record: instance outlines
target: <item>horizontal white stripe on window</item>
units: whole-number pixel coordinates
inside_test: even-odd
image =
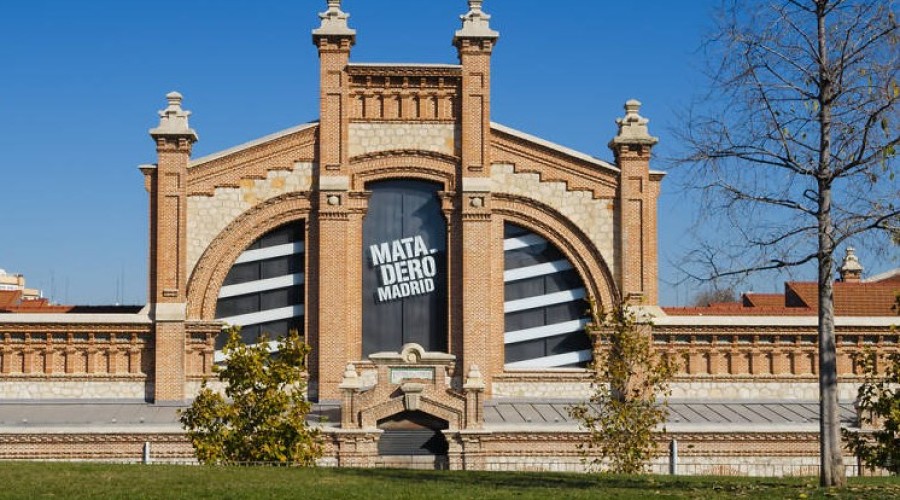
[[[509,344],[544,338],[554,337],[555,336],[578,331],[584,328],[589,321],[586,318],[537,327],[508,332],[504,333],[504,343]]]
[[[505,368],[550,368],[559,367],[589,361],[593,358],[591,350],[581,350],[567,353],[526,360],[519,361],[505,364]]]
[[[508,313],[548,306],[572,301],[582,299],[586,296],[584,287],[575,289],[515,300],[505,302],[504,307],[504,312]]]
[[[232,285],[223,286],[220,290],[218,297],[223,298],[231,297],[275,289],[284,288],[304,283],[304,273],[297,273],[277,277],[253,281]]]
[[[555,261],[529,266],[512,269],[504,271],[504,282],[511,282],[524,279],[552,274],[569,270],[573,268],[572,264],[567,260],[564,259]]]
[[[249,250],[244,251],[236,260],[235,264],[257,261],[278,257],[303,253],[305,248],[303,241],[296,242]]]
[[[223,362],[227,360],[227,358],[221,350],[214,351],[214,362],[219,363]],[[277,352],[278,348],[278,340],[273,340],[268,342],[267,343],[267,348],[269,353]],[[256,345],[255,343],[251,345]]]
[[[297,305],[267,310],[228,317],[218,318],[217,319],[231,325],[244,326],[286,319],[304,315],[304,304]]]
[[[519,249],[537,245],[547,243],[547,240],[535,234],[527,234],[522,236],[504,239],[504,251],[507,251]]]

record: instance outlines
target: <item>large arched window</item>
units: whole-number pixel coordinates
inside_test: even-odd
[[[587,316],[586,289],[578,274],[569,261],[555,246],[544,238],[522,227],[509,223],[504,224],[505,337],[505,368],[536,368],[585,367],[592,357],[591,342],[584,329],[588,321]]]
[[[216,308],[216,318],[228,324],[242,326],[241,335],[244,341],[251,344],[256,342],[260,334],[265,334],[273,341],[293,328],[303,334],[305,265],[304,222],[298,221],[278,227],[257,239],[238,257],[225,279],[219,293]],[[219,337],[216,347],[216,361],[222,361],[220,351],[226,339],[224,335]]]

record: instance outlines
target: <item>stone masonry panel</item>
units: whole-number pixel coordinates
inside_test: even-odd
[[[203,253],[213,240],[232,222],[243,213],[260,203],[285,193],[311,190],[313,163],[297,162],[292,171],[269,171],[265,179],[241,179],[239,187],[218,187],[213,196],[191,196],[188,200],[188,230],[187,271],[190,275]]]
[[[142,379],[133,381],[107,381],[85,380],[57,381],[17,381],[5,380],[0,383],[0,399],[13,400],[76,399],[80,400],[91,399],[134,399],[142,401],[146,398],[146,382]]]
[[[421,150],[441,153],[454,156],[458,147],[458,136],[455,124],[431,123],[351,123],[349,127],[349,153],[350,157],[391,150]]]
[[[594,199],[590,190],[569,190],[564,182],[544,182],[536,173],[516,173],[512,164],[493,164],[491,170],[492,188],[494,192],[522,196],[531,198],[555,209],[574,223],[588,236],[593,244],[597,247],[610,271],[615,275],[615,248],[614,215],[610,199]]]

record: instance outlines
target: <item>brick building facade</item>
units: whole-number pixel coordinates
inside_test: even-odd
[[[614,162],[606,162],[491,121],[491,56],[498,38],[478,0],[472,0],[453,39],[459,65],[351,63],[355,34],[338,0],[330,0],[312,39],[320,57],[320,119],[204,158],[191,158],[196,140],[179,93],[170,93],[158,126],[150,131],[159,155],[156,164],[141,166],[149,199],[149,305],[137,314],[0,315],[0,397],[39,420],[57,404],[99,413],[91,401],[114,400],[134,405],[129,416],[110,425],[58,432],[49,416],[38,433],[34,425],[0,429],[1,458],[137,458],[143,441],[160,443],[160,458],[183,458],[191,455],[168,408],[184,405],[221,359],[218,333],[223,323],[242,325],[244,338],[253,343],[258,334],[301,330],[312,347],[309,390],[329,442],[327,464],[378,465],[409,454],[416,440],[438,432],[445,442],[417,460],[441,460],[452,468],[576,468],[578,460],[575,444],[585,436],[568,418],[564,406],[588,394],[593,346],[584,331],[586,297],[608,306],[622,299],[655,316],[652,331],[657,349],[681,362],[669,432],[687,446],[682,459],[709,468],[777,459],[800,472],[817,453],[816,430],[808,405],[816,400],[815,316],[774,311],[764,315],[726,307],[701,312],[658,308],[657,202],[664,174],[650,167],[654,144],[638,101],[630,100],[609,144]],[[843,398],[850,425],[857,372],[849,354],[871,344],[889,353],[898,347],[890,316],[870,313],[837,318]],[[757,417],[740,420],[746,410]]]

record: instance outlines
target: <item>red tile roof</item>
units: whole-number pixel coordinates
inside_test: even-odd
[[[855,283],[835,282],[834,287],[834,298],[835,314],[839,316],[888,316],[898,314],[894,308],[897,294],[900,290],[900,284],[894,283],[874,282],[870,283],[864,282]],[[817,284],[812,282],[792,282],[786,284],[786,303],[789,307],[798,306],[805,306],[816,311],[818,307],[818,297]]]
[[[748,292],[742,296],[742,302],[745,307],[756,307],[758,308],[763,307],[767,308],[778,307],[784,307],[784,294],[768,294]]]
[[[818,291],[816,282],[786,282],[784,294],[745,293],[740,302],[728,303],[714,303],[707,307],[664,307],[664,311],[670,315],[745,315],[756,316],[760,315],[779,316],[816,315],[818,306]],[[834,303],[836,316],[895,316],[899,314],[896,304],[897,297],[900,292],[900,271],[895,271],[876,281],[850,282],[834,282]]]
[[[15,290],[0,290],[0,311],[4,311],[18,303],[21,295],[21,291]]]
[[[74,306],[55,305],[50,304],[49,300],[45,298],[23,300],[21,290],[2,290],[0,293],[0,313],[62,313],[69,312]]]

